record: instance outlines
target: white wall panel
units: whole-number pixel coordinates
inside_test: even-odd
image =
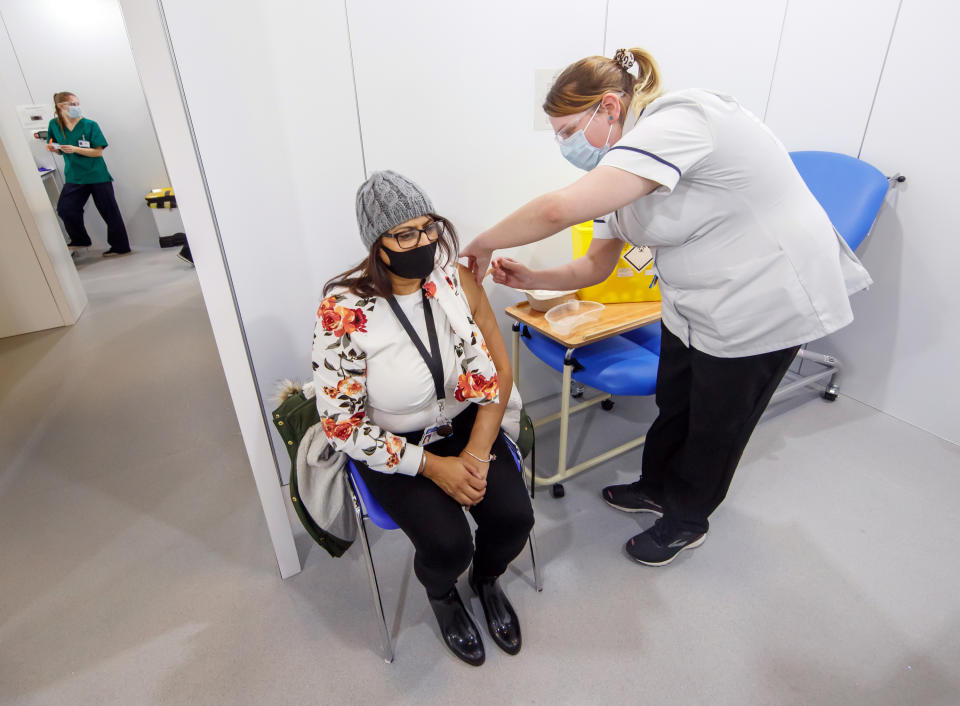
[[[841,389],[847,394],[953,442],[960,443],[960,376],[956,370],[960,349],[960,297],[957,293],[957,264],[960,260],[960,217],[953,205],[960,187],[960,175],[956,166],[960,145],[955,119],[960,110],[960,96],[944,87],[944,77],[960,64],[960,47],[955,40],[955,29],[960,23],[960,6],[928,0],[905,0],[901,10],[861,157],[889,174],[900,170],[908,181],[889,197],[873,233],[859,252],[876,283],[872,289],[854,297],[855,322],[826,342],[850,365]]]
[[[142,77],[144,89],[172,177],[178,185],[178,202],[185,226],[189,232],[199,282],[245,446],[282,578],[297,573],[301,567],[277,474],[277,468],[259,401],[257,387],[244,346],[239,313],[236,309],[211,207],[205,192],[202,172],[192,139],[190,122],[177,80],[177,68],[171,55],[159,5],[138,0],[121,0],[134,57]]]
[[[789,3],[766,118],[766,122],[790,150],[819,149],[857,156],[895,18],[899,0],[803,0]]]
[[[695,87],[706,88],[733,95],[746,107],[759,117],[763,117],[773,73],[786,0],[686,0],[682,2],[655,2],[651,0],[610,0],[605,53],[611,55],[618,48],[642,47],[651,52],[658,61],[668,90]]]
[[[576,59],[601,51],[604,10],[604,0],[517,3],[500,0],[472,6],[438,0],[409,0],[387,4],[370,0],[347,1],[353,45],[362,130],[368,171],[390,168],[409,175],[426,189],[440,210],[457,224],[465,242],[534,196],[573,181],[583,173],[564,161],[550,132],[533,130],[534,78],[536,69],[562,68]],[[569,243],[561,254],[569,259]]]
[[[4,235],[0,243],[0,338],[61,326],[64,322],[15,204],[12,193],[4,176],[0,171],[0,229]],[[0,164],[6,164],[5,155],[0,155]]]
[[[75,0],[65,3],[54,0],[0,0],[0,8],[27,87],[35,102],[49,104],[55,91],[68,90],[78,93],[85,115],[99,122],[110,145],[103,155],[113,178],[118,201],[133,247],[157,247],[157,229],[143,196],[152,188],[169,185],[168,179],[131,53],[117,0]],[[106,244],[106,227],[90,200],[86,214],[87,228],[97,242]],[[57,157],[61,170],[63,158]]]
[[[406,0],[387,4],[373,0],[347,0],[367,170],[392,169],[410,176],[428,192],[438,210],[454,222],[464,244],[535,196],[575,181],[583,173],[564,161],[551,132],[533,129],[535,70],[560,69],[582,57],[599,53],[602,48],[604,0],[510,2],[503,0],[474,5],[433,0]],[[512,254],[536,268],[567,262],[572,256],[569,231],[518,250]],[[534,363],[525,379],[524,391],[527,396],[556,389],[556,382]],[[504,325],[503,307],[523,297],[516,292],[487,282],[487,288],[495,310]],[[534,373],[545,373],[544,385],[536,385]]]
[[[4,70],[0,73],[0,140],[3,144],[0,157],[7,187],[15,205],[19,224],[0,230],[0,237],[12,239],[3,252],[4,289],[15,286],[12,282],[27,271],[39,267],[43,275],[47,292],[53,298],[59,313],[59,325],[69,325],[76,321],[88,301],[40,176],[15,107],[26,91],[14,58],[12,71],[9,62],[12,52],[5,34],[0,37],[0,46],[6,45],[9,51],[0,50],[0,61]],[[30,243],[29,249],[14,246],[17,231],[24,232]],[[14,307],[14,299],[23,296],[23,291],[15,297],[0,297],[1,303]],[[40,322],[34,320],[29,326],[41,328]],[[29,306],[31,294],[21,302]],[[23,272],[13,272],[22,268]]]
[[[199,3],[188,0],[163,0],[167,19],[253,364],[266,412],[274,407],[270,398],[277,379],[309,377],[311,338],[322,281],[359,258],[362,252],[356,233],[353,199],[355,190],[363,178],[343,2],[249,2],[238,12],[235,3],[221,0]],[[284,479],[290,468],[282,442],[274,432],[274,445]]]

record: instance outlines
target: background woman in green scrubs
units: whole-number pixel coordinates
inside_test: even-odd
[[[82,115],[77,95],[67,92],[59,92],[54,95],[55,116],[48,124],[48,150],[63,155],[65,163],[65,184],[58,202],[57,211],[64,223],[70,240],[68,246],[72,248],[88,247],[93,243],[84,225],[83,210],[88,198],[92,196],[97,209],[107,225],[107,237],[110,247],[102,256],[107,257],[131,253],[127,232],[114,193],[111,176],[102,157],[103,150],[108,144],[98,124]]]

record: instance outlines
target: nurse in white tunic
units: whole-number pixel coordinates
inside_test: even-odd
[[[463,252],[479,280],[490,270],[496,282],[523,289],[575,289],[602,282],[614,268],[624,241],[652,248],[662,296],[662,339],[656,397],[659,413],[647,435],[639,481],[603,489],[602,497],[610,505],[626,512],[649,512],[660,516],[652,528],[628,540],[626,550],[633,559],[648,565],[668,564],[680,551],[701,545],[707,533],[709,516],[723,500],[748,439],[800,345],[840,329],[853,319],[847,296],[871,284],[870,276],[840,237],[800,177],[783,145],[763,124],[732,97],[700,89],[663,92],[656,62],[645,50],[618,50],[614,58],[588,57],[562,71],[543,104],[565,158],[588,173],[572,185],[538,197],[474,239]],[[494,250],[535,242],[589,218],[594,220],[594,238],[585,257],[553,269],[535,272],[509,257],[491,261]]]

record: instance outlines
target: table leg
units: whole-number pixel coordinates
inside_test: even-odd
[[[568,349],[565,355],[561,387],[560,437],[559,444],[559,455],[557,473],[557,477],[563,477],[566,471],[567,459],[567,447],[570,407],[570,388],[573,366],[573,349]]]
[[[520,337],[521,325],[516,321],[512,326],[513,335],[512,336],[512,366],[513,380],[519,390],[519,365]]]

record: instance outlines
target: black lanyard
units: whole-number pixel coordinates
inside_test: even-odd
[[[441,407],[441,414],[445,397],[443,368],[440,353],[433,313],[425,290],[421,289],[423,300],[424,312],[430,348],[429,354],[423,343],[397,301],[392,294],[388,299],[390,306],[426,364],[432,376],[438,401]]]

